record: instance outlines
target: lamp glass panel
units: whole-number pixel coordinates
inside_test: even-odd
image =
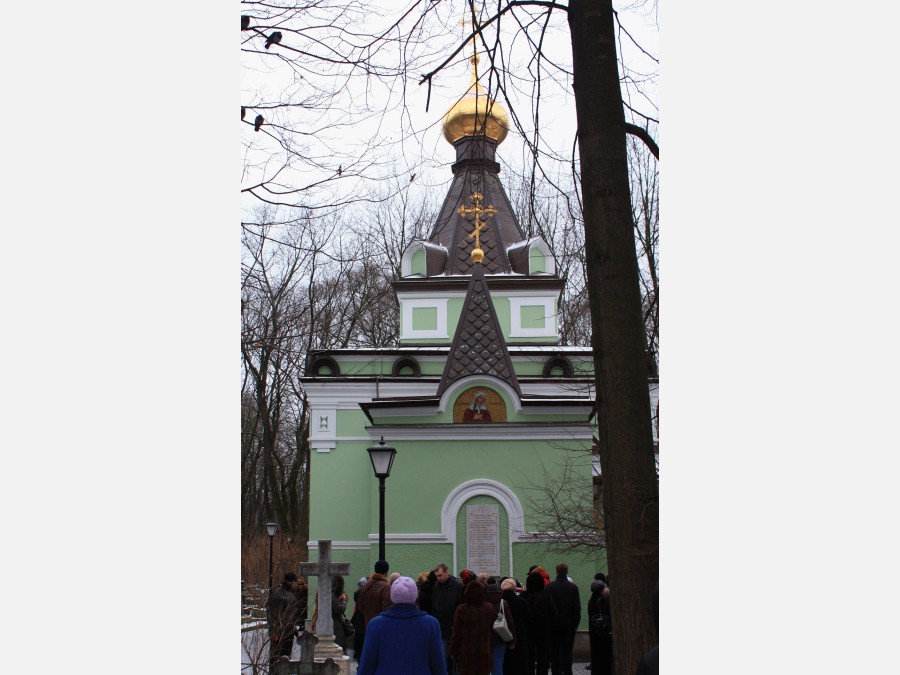
[[[368,449],[374,472],[377,477],[385,477],[389,476],[396,451],[393,447],[379,444]]]

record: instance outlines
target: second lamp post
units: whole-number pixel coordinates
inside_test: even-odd
[[[367,448],[375,475],[379,480],[379,560],[386,560],[385,543],[385,479],[389,477],[394,459],[397,453],[395,447],[385,444],[383,436],[378,444]]]
[[[278,528],[277,523],[269,521],[266,525],[267,532],[269,537],[270,546],[269,547],[269,572],[268,576],[269,594],[271,595],[273,584],[273,546],[274,536]]]

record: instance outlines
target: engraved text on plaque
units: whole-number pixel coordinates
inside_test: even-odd
[[[496,576],[500,576],[500,534],[499,505],[495,504],[467,505],[467,568],[476,573],[484,572]]]

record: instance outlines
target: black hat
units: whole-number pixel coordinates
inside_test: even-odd
[[[374,571],[379,574],[386,574],[389,570],[389,565],[385,560],[380,560],[375,563]]]
[[[295,582],[299,579],[298,578],[296,574],[292,572],[287,572],[284,576],[283,581],[289,583]]]

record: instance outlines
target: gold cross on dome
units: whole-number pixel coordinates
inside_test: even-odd
[[[478,79],[477,66],[480,60],[478,56],[475,36],[474,34],[466,40],[466,45],[471,41],[473,48],[473,55],[469,59],[472,66],[472,73],[473,83],[476,83]],[[465,27],[469,25],[476,29],[479,28],[478,22],[463,18],[457,23],[464,28],[464,35],[465,33]],[[465,48],[465,43],[463,48]]]
[[[481,219],[482,215],[488,218],[492,217],[497,213],[497,209],[492,205],[482,207],[480,203],[484,198],[482,194],[478,192],[474,192],[469,196],[475,206],[471,207],[460,206],[457,210],[457,213],[464,218],[469,215],[475,215],[474,231],[469,234],[468,238],[475,238],[475,248],[480,250],[480,232],[487,223]]]

